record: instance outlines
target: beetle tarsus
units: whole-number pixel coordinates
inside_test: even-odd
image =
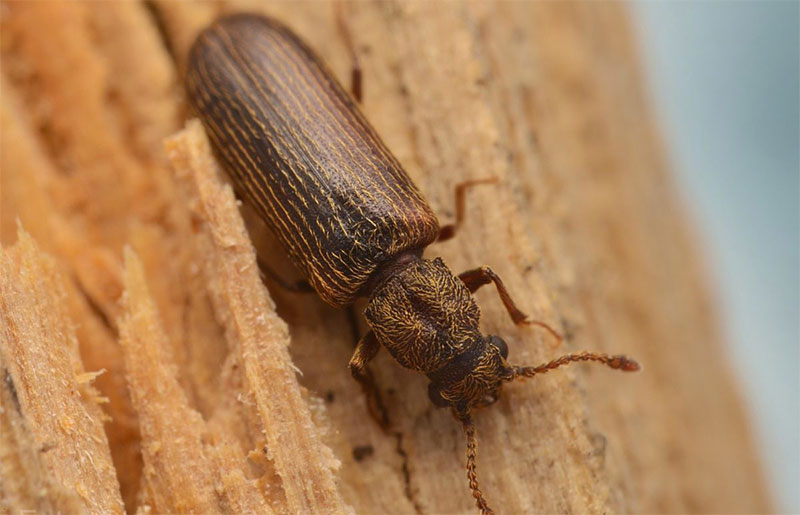
[[[560,343],[564,341],[564,337],[557,332],[554,328],[544,322],[539,321],[531,319],[527,317],[520,323],[523,325],[534,325],[540,327],[544,329]]]

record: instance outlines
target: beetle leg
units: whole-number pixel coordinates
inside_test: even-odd
[[[380,345],[373,331],[369,331],[366,335],[359,340],[354,353],[349,362],[349,367],[352,375],[360,384],[367,399],[367,405],[370,412],[373,417],[385,431],[389,427],[389,423],[387,411],[379,395],[379,390],[371,373],[367,367],[368,362],[372,360],[380,349]]]
[[[502,301],[508,313],[516,325],[536,325],[542,327],[555,337],[557,340],[562,341],[563,337],[556,331],[546,323],[532,320],[519,309],[510,296],[500,277],[487,266],[486,266],[463,272],[459,276],[472,294],[482,286],[493,282]]]
[[[499,276],[487,266],[483,266],[478,268],[466,271],[462,273],[458,276],[464,283],[472,294],[483,286],[493,281],[498,293],[507,311],[515,324],[523,324],[527,323],[528,317],[519,309],[511,298],[504,284]]]
[[[372,360],[380,349],[379,343],[373,331],[369,331],[366,335],[359,340],[354,353],[350,360],[349,365],[351,373],[356,380],[363,383],[367,370],[367,363]]]
[[[455,188],[455,222],[441,227],[437,241],[446,241],[452,238],[460,227],[464,220],[466,208],[465,199],[466,191],[473,186],[483,184],[493,184],[499,182],[496,176],[485,178],[465,181],[457,184]]]
[[[343,10],[343,2],[336,1],[334,5],[335,15],[338,29],[341,35],[351,59],[351,93],[354,99],[360,104],[363,98],[362,81],[362,71],[349,26],[347,24]]]
[[[354,60],[351,69],[351,93],[357,102],[361,104],[363,99],[362,70],[354,50],[352,54]]]
[[[303,279],[293,282],[288,281],[282,277],[277,273],[259,257],[257,257],[258,264],[261,274],[262,280],[267,277],[286,290],[297,293],[313,293],[314,290],[308,281]]]

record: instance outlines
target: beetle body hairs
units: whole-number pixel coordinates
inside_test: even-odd
[[[479,487],[476,469],[477,445],[472,411],[495,402],[504,383],[541,374],[575,361],[594,361],[622,371],[638,370],[638,364],[627,357],[585,352],[566,355],[543,365],[533,367],[509,365],[507,345],[500,337],[479,332],[480,311],[471,293],[492,282],[514,323],[540,325],[560,340],[560,336],[544,323],[530,321],[514,303],[500,278],[487,266],[454,275],[440,258],[424,259],[421,251],[434,241],[452,237],[464,218],[464,194],[468,188],[495,179],[470,180],[456,187],[456,223],[441,228],[433,212],[405,171],[319,57],[289,29],[273,19],[247,13],[224,17],[202,32],[192,47],[185,81],[189,100],[200,117],[223,166],[241,197],[256,209],[319,296],[332,306],[345,307],[359,297],[368,298],[365,314],[370,330],[358,343],[349,365],[352,375],[369,391],[371,378],[366,366],[382,346],[404,367],[426,374],[430,381],[428,395],[435,406],[450,408],[464,430],[467,439],[466,466],[470,489],[481,513],[492,513]]]

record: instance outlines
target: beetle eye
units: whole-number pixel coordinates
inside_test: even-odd
[[[505,341],[497,336],[491,335],[490,338],[490,342],[498,348],[502,357],[505,359],[508,357],[508,351],[509,353],[508,347]]]

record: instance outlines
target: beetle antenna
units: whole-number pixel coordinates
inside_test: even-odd
[[[533,367],[527,366],[515,366],[513,379],[525,377],[531,377],[535,375],[545,373],[549,371],[572,362],[591,361],[599,362],[614,369],[625,371],[638,371],[641,367],[636,361],[623,355],[618,355],[610,356],[605,354],[586,352],[563,355],[562,356],[545,364]]]
[[[479,486],[476,469],[477,443],[474,424],[469,414],[459,414],[457,415],[463,426],[467,441],[467,463],[466,467],[469,484],[472,494],[476,501],[476,504],[482,515],[495,515],[484,498]]]

